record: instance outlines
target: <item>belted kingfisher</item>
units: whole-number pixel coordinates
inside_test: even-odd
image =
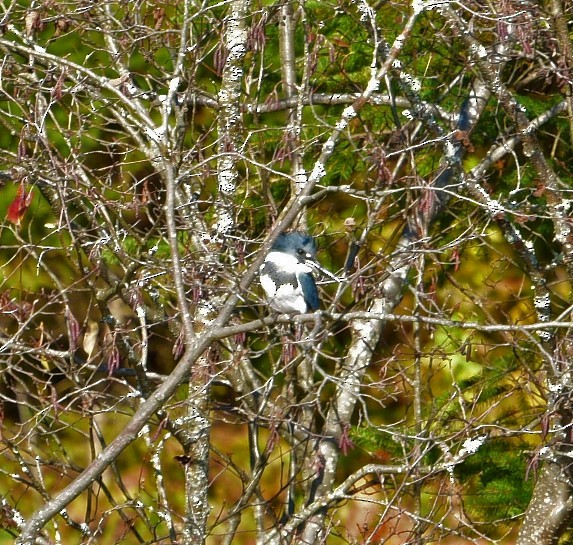
[[[319,306],[319,300],[317,288],[312,272],[314,268],[319,268],[316,258],[316,243],[310,235],[300,232],[293,232],[289,233],[281,233],[274,242],[260,269],[260,282],[268,298],[270,307],[279,313],[298,314],[317,310]]]

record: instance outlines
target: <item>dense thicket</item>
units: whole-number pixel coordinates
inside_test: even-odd
[[[351,543],[553,543],[566,538],[573,504],[571,411],[573,242],[571,149],[572,135],[570,4],[567,0],[480,2],[290,1],[106,1],[33,2],[16,0],[0,5],[0,184],[0,408],[0,543]],[[310,232],[319,242],[318,261],[339,280],[317,275],[322,309],[313,315],[278,316],[267,308],[256,274],[276,235],[293,229]]]

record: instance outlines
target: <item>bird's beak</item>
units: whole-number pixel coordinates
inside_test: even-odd
[[[309,256],[306,261],[307,264],[330,278],[334,281],[339,283],[343,281],[342,280],[320,265],[316,260]]]

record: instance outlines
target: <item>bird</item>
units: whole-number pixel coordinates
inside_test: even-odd
[[[316,260],[317,245],[313,237],[303,232],[281,233],[273,243],[259,270],[260,283],[267,296],[269,307],[280,314],[302,314],[319,310],[319,296],[314,277],[312,273],[314,268],[320,268]]]

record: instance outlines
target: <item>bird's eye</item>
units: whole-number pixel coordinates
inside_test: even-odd
[[[297,248],[297,254],[302,255],[305,253],[303,249],[299,248],[298,250]]]

